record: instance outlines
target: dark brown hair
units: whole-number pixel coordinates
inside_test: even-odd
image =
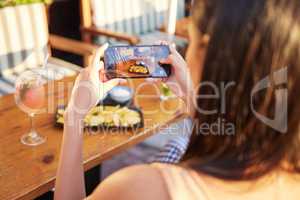
[[[225,123],[232,123],[235,127],[235,135],[218,134],[220,135],[211,134],[205,135],[200,133],[198,129],[194,127],[191,143],[183,160],[188,160],[188,165],[192,168],[220,178],[236,180],[257,178],[276,168],[282,168],[291,172],[300,172],[300,136],[298,130],[300,115],[300,0],[236,0],[232,1],[222,0],[195,0],[193,7],[193,21],[200,31],[209,34],[210,38],[202,76],[202,82],[209,82],[218,85],[232,82],[236,84],[229,88],[224,95],[226,102],[226,112],[220,112],[222,104],[222,98],[214,99],[197,99],[198,108],[206,110],[216,108],[219,112],[207,115],[202,112],[197,112],[195,121],[199,124],[205,123],[210,124],[214,123],[219,119],[224,119]],[[262,122],[251,110],[251,106],[262,115],[273,119],[276,103],[281,106],[280,97],[277,92],[287,90],[287,130],[285,134]],[[255,94],[251,103],[251,92],[258,83],[266,77],[271,78],[268,87]],[[277,85],[274,76],[274,72],[287,69],[287,83]],[[199,95],[213,94],[212,87],[200,87]],[[285,120],[284,113],[280,113],[277,123],[284,125]]]

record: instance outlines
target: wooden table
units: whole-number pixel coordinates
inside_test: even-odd
[[[54,114],[41,114],[36,117],[35,124],[39,133],[47,138],[47,142],[39,146],[33,147],[26,146],[20,143],[20,137],[29,130],[30,123],[28,117],[15,104],[13,94],[0,98],[0,200],[23,199],[32,199],[50,190],[54,187],[55,178],[59,157],[60,148],[63,130],[54,127]],[[96,135],[90,135],[86,134],[84,138],[84,165],[86,171],[100,164],[103,160],[107,159],[144,140],[162,126],[183,117],[182,111],[183,105],[181,101],[177,99],[169,100],[162,103],[157,96],[153,95],[158,92],[150,84],[142,86],[140,80],[132,83],[136,89],[138,85],[142,88],[136,90],[135,101],[141,108],[145,112],[144,116],[145,120],[145,127],[140,129],[135,133],[131,132],[110,134],[101,133]],[[49,111],[67,99],[70,89],[62,88],[62,85],[72,84],[74,78],[69,78],[53,83],[54,92],[49,92],[49,96],[53,98]]]

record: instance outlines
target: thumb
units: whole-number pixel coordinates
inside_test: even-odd
[[[92,64],[88,67],[95,68],[95,70],[99,71],[102,67],[103,69],[103,65],[101,65],[100,60],[101,56],[103,56],[105,51],[108,47],[109,46],[108,43],[105,43],[105,44],[98,48],[95,53],[92,60]]]

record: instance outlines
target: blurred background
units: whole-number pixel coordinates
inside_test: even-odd
[[[106,42],[112,45],[126,45],[155,44],[159,39],[175,43],[179,52],[184,56],[188,42],[187,29],[189,22],[191,0],[0,0],[0,98],[15,91],[14,83],[17,77],[27,69],[40,65],[50,56],[48,67],[54,71],[62,71],[67,76],[73,76],[75,71],[88,65],[95,49]],[[102,166],[100,176],[104,178],[116,170],[129,165],[140,163],[151,162],[151,157],[159,152],[165,143],[171,138],[167,134],[158,134],[133,148],[105,162]],[[49,197],[44,196],[40,199],[51,199],[51,193]],[[181,131],[177,124],[177,133]],[[54,80],[58,77],[49,77]]]
[[[156,5],[156,8],[151,8],[147,5],[146,9],[149,14],[149,18],[155,18],[154,20],[158,21],[155,28],[157,29],[162,28],[168,23],[168,11],[170,4],[175,2],[177,11],[176,16],[177,20],[183,19],[189,16],[189,11],[191,0],[177,0],[173,2],[168,0],[95,0],[91,0],[91,6],[96,2],[98,3],[94,6],[103,7],[99,9],[99,13],[93,13],[97,15],[93,17],[101,19],[96,19],[98,27],[117,32],[135,35],[142,35],[143,32],[138,33],[138,30],[134,31],[127,27],[128,23],[126,19],[130,18],[130,13],[141,18],[145,17],[141,15],[143,12],[143,4],[150,2],[151,5]],[[53,0],[49,7],[49,31],[54,34],[78,40],[82,39],[80,28],[83,16],[81,4],[80,0]],[[83,64],[83,60],[80,56],[60,51],[61,50],[54,50],[52,55],[75,63],[82,66]],[[135,4],[139,4],[140,8],[137,8],[139,14],[132,13],[131,5]],[[142,22],[145,19],[139,19],[142,21],[137,23],[141,25],[137,29],[142,27],[152,29],[148,27],[147,21]],[[178,32],[185,32],[184,27],[176,26]],[[166,11],[163,13],[157,14],[162,10]],[[82,0],[86,2],[90,0]],[[118,23],[122,25],[118,27]],[[134,29],[134,25],[132,25],[132,29]],[[105,8],[108,8],[105,13]]]

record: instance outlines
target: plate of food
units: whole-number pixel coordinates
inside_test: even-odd
[[[122,107],[118,105],[117,106],[105,105],[98,105],[90,110],[84,119],[84,128],[112,128],[117,130],[120,129],[126,129],[124,130],[135,128],[141,128],[144,126],[143,117],[141,110],[135,107],[130,107],[124,106]],[[56,126],[63,127],[64,123],[64,119],[63,114],[65,110],[65,106],[59,106],[56,113],[55,118]]]
[[[135,61],[134,64],[130,65],[128,69],[128,72],[131,73],[146,75],[150,74],[149,73],[148,67],[147,66],[145,62],[141,61]]]

